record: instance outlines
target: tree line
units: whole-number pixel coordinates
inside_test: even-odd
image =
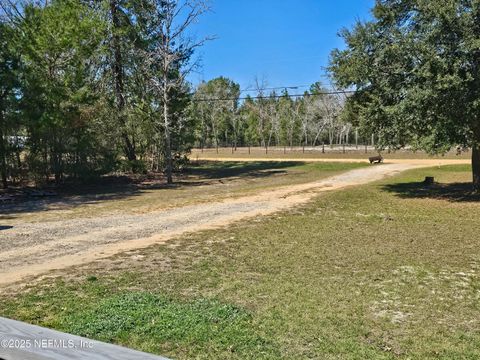
[[[187,112],[191,90],[185,76],[195,68],[194,51],[208,39],[189,38],[189,28],[209,9],[203,1],[147,0],[84,0],[20,1],[0,0],[0,178],[5,188],[10,181],[33,180],[38,183],[54,179],[59,183],[67,177],[82,178],[96,176],[116,170],[145,171],[146,161],[153,158],[158,167],[165,171],[168,182],[172,182],[172,172],[192,142],[193,126]]]
[[[172,182],[172,173],[183,165],[191,147],[262,146],[267,152],[270,146],[317,146],[321,144],[348,144],[357,133],[363,141],[375,132],[377,148],[397,149],[407,145],[434,153],[443,153],[453,146],[472,148],[473,187],[480,189],[480,114],[479,110],[480,70],[478,43],[480,36],[480,6],[478,1],[447,0],[437,4],[422,1],[392,0],[377,1],[373,10],[373,19],[340,31],[347,47],[332,52],[330,70],[337,87],[354,90],[349,96],[339,92],[326,91],[318,82],[301,96],[269,90],[262,81],[255,81],[255,96],[244,96],[239,86],[233,80],[222,77],[205,82],[194,88],[186,79],[197,66],[195,51],[210,39],[190,37],[192,27],[210,8],[201,0],[0,0],[0,181],[3,187],[26,180],[38,183],[54,180],[58,183],[68,178],[88,178],[115,171],[164,171],[168,182]]]
[[[352,125],[342,120],[341,114],[346,96],[342,91],[329,91],[318,82],[314,84],[300,96],[296,95],[291,96],[285,88],[280,94],[274,91],[267,93],[267,88],[264,82],[257,81],[253,90],[257,95],[241,97],[240,85],[224,77],[219,77],[199,85],[192,97],[191,115],[195,122],[195,132],[196,146],[200,148],[211,147],[215,148],[229,146],[234,150],[239,146],[256,146],[263,147],[267,153],[270,146],[282,146],[286,147],[301,146],[314,147],[323,144],[331,145],[348,143],[352,140],[353,132]]]
[[[352,127],[338,116],[344,101],[341,94],[324,94],[325,90],[317,82],[301,97],[291,97],[286,90],[280,94],[267,91],[264,82],[256,82],[256,96],[242,98],[240,86],[232,80],[221,77],[201,84],[194,89],[186,77],[197,65],[193,52],[210,38],[195,39],[189,36],[191,27],[209,8],[204,2],[188,0],[84,0],[20,1],[0,0],[0,171],[2,186],[7,187],[9,183],[27,180],[43,183],[53,179],[58,183],[67,178],[85,179],[114,171],[164,171],[168,182],[172,182],[172,173],[186,162],[186,156],[191,147],[248,146],[263,146],[267,151],[270,146],[313,146],[326,142],[330,144],[347,141]]]

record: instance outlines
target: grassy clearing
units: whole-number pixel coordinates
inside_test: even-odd
[[[47,201],[38,200],[19,204],[15,206],[0,207],[0,220],[3,225],[14,225],[20,222],[26,222],[50,221],[83,217],[92,217],[117,213],[142,213],[197,203],[245,195],[275,187],[309,182],[368,165],[356,163],[321,163],[275,162],[260,162],[251,163],[233,162],[203,162],[195,163],[182,175],[177,177],[176,182],[173,186],[166,186],[163,180],[147,178],[138,184],[128,183],[108,183],[100,186],[80,188],[77,192]]]
[[[455,195],[470,179],[469,166],[449,166],[441,168],[414,170],[379,183],[323,194],[307,206],[225,229],[194,234],[166,244],[112,258],[106,271],[104,261],[72,270],[53,281],[49,279],[0,300],[1,315],[15,318],[178,358],[236,358],[407,359],[478,359],[480,354],[480,240],[478,233],[480,222],[480,202],[473,197]],[[434,176],[443,184],[427,190],[419,183],[426,175]]]

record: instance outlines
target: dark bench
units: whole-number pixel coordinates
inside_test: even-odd
[[[369,160],[370,164],[375,163],[382,163],[383,161],[383,157],[380,155],[377,156],[369,157]]]

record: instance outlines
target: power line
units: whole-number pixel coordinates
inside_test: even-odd
[[[310,94],[311,93],[305,94],[279,95],[254,96],[241,97],[235,98],[211,98],[197,99],[193,98],[192,100],[193,102],[228,101],[237,101],[251,99],[251,100],[279,98],[290,97],[294,98],[314,96],[331,95],[340,95],[340,94],[344,95],[354,93],[356,92],[352,90],[345,90],[343,91],[327,91]]]
[[[264,90],[275,90],[290,89],[309,88],[314,84],[304,84],[300,85],[283,86],[273,87],[268,87],[261,89]],[[332,83],[331,79],[331,75],[325,74],[321,75],[319,75],[319,77],[327,79],[327,81],[332,88],[335,88]],[[247,89],[249,88],[239,91],[241,92],[254,92],[259,90],[257,89]]]
[[[286,86],[272,87],[262,88],[261,90],[275,90],[292,89],[307,88],[311,86],[312,85],[295,85],[291,86]],[[247,89],[239,91],[242,93],[245,92],[258,92],[259,90],[260,89]]]

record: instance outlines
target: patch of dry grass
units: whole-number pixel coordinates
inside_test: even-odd
[[[194,160],[198,158],[203,159],[212,159],[219,158],[226,159],[245,158],[284,159],[368,159],[368,157],[378,155],[378,151],[369,147],[367,151],[360,145],[357,150],[354,146],[347,147],[344,154],[342,146],[336,146],[331,150],[327,145],[325,148],[325,153],[321,153],[322,146],[318,146],[314,149],[308,148],[304,151],[299,147],[290,148],[276,147],[270,147],[267,153],[264,148],[255,147],[249,148],[238,148],[233,154],[230,148],[219,148],[218,153],[215,148],[202,150],[198,149],[194,149],[190,155],[190,159]],[[467,152],[457,155],[455,151],[451,151],[442,156],[431,156],[422,151],[400,150],[395,152],[382,151],[382,155],[387,159],[470,159],[471,153]]]

